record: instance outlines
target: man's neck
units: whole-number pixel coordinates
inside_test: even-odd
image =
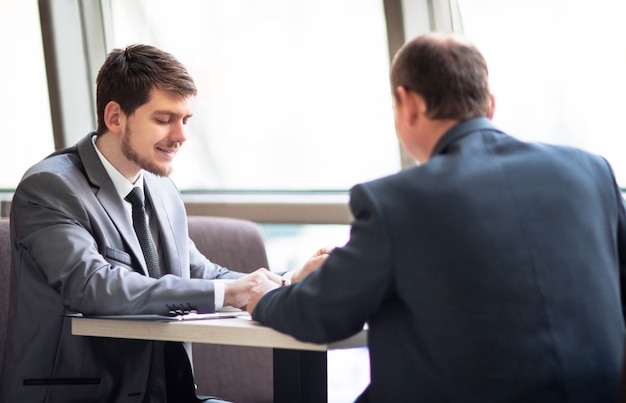
[[[460,120],[454,119],[425,119],[422,123],[419,129],[420,149],[416,156],[417,161],[421,164],[425,163],[429,160],[436,145],[440,140],[450,129],[458,124]]]
[[[112,166],[120,172],[126,179],[132,183],[135,183],[139,177],[141,170],[136,164],[128,160],[122,152],[118,137],[110,133],[106,133],[97,135],[95,142],[96,147]]]

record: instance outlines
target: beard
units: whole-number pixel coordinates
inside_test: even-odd
[[[132,131],[128,129],[123,133],[122,138],[121,149],[124,156],[129,160],[133,162],[143,169],[158,176],[163,177],[169,176],[172,170],[171,167],[162,166],[146,157],[142,157],[132,145],[131,140]]]

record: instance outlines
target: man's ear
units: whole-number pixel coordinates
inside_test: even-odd
[[[397,98],[396,103],[396,109],[398,109],[400,113],[400,117],[406,120],[406,122],[409,126],[413,126],[418,118],[418,114],[420,107],[418,104],[421,99],[417,94],[413,92],[408,90],[402,86],[398,86],[396,89]]]
[[[105,106],[104,113],[104,122],[107,127],[108,131],[114,133],[118,133],[122,132],[122,122],[124,114],[119,104],[115,101],[111,101]]]
[[[493,94],[489,94],[489,110],[487,118],[491,120],[493,118],[495,111],[495,107],[496,103],[495,102],[495,98]]]

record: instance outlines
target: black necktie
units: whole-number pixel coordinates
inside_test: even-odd
[[[156,278],[160,278],[161,274],[158,261],[158,256],[149,230],[144,203],[143,193],[139,187],[134,187],[131,191],[124,199],[132,204],[132,216],[133,226],[140,244],[145,260],[150,277]]]
[[[134,187],[131,191],[124,199],[132,204],[132,216],[133,226],[141,247],[150,277],[157,278],[161,276],[158,260],[158,256],[150,233],[144,203],[143,193],[139,187]],[[164,356],[164,343],[156,341],[153,344],[152,358],[149,375],[148,386],[143,401],[145,403],[150,403],[165,402],[166,396]]]

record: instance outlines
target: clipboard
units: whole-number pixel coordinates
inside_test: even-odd
[[[218,312],[206,313],[189,312],[173,315],[144,314],[132,315],[84,315],[81,313],[67,313],[66,316],[71,317],[80,317],[98,319],[134,320],[135,321],[160,321],[171,322],[197,320],[208,320],[215,319],[234,318],[238,317],[243,318],[250,318],[250,315],[245,311],[222,311]]]

